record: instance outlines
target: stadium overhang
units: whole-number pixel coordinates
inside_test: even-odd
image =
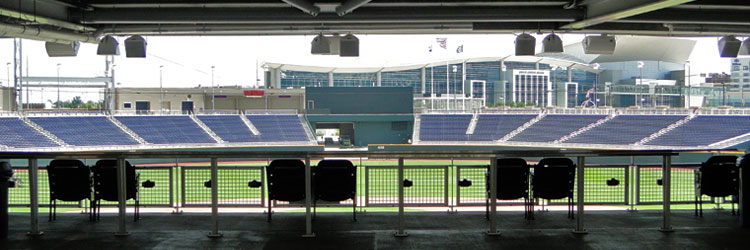
[[[94,43],[103,35],[147,35],[152,36],[179,35],[315,35],[320,33],[389,34],[480,34],[495,33],[502,34],[526,32],[595,34],[599,33],[668,36],[713,36],[750,34],[750,25],[747,18],[750,14],[750,7],[744,1],[722,0],[581,0],[538,0],[518,1],[496,0],[463,1],[449,0],[390,0],[368,1],[320,0],[216,0],[212,1],[198,0],[19,0],[0,2],[0,35],[62,43],[74,41]]]

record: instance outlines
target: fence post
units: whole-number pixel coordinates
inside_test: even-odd
[[[208,234],[208,237],[213,238],[218,238],[223,236],[218,231],[218,185],[219,187],[218,178],[218,163],[217,158],[213,157],[211,160],[211,171],[210,169],[211,184],[211,230]]]
[[[584,226],[584,182],[585,156],[578,156],[577,159],[578,164],[577,165],[577,202],[576,200],[577,206],[577,222],[576,227],[574,233],[579,234],[586,234],[587,232]]]
[[[119,210],[118,217],[118,231],[114,234],[117,236],[125,236],[129,235],[126,229],[126,214],[127,182],[127,177],[125,159],[122,157],[117,157],[117,171],[118,205]]]
[[[398,231],[393,236],[400,237],[404,237],[409,235],[404,230],[404,182],[403,184],[404,178],[404,158],[399,156],[398,161],[398,192]]]
[[[495,236],[501,235],[497,229],[497,212],[496,208],[497,202],[497,157],[494,157],[489,160],[491,161],[490,166],[490,215],[489,213],[490,227],[486,235]]]
[[[671,155],[664,155],[663,158],[662,170],[663,172],[662,180],[663,196],[663,224],[659,231],[666,232],[672,232],[674,231],[671,225],[671,213],[670,209],[671,201],[671,188],[670,190],[671,182]]]
[[[312,178],[310,158],[309,156],[305,156],[305,193],[306,221],[306,228],[305,233],[302,237],[310,238],[315,237],[315,235],[312,230],[312,226],[311,203],[313,198],[312,195]]]
[[[39,200],[38,191],[39,180],[38,179],[38,160],[34,158],[28,158],[28,170],[30,198],[30,231],[26,233],[29,236],[39,236],[44,234],[39,230],[38,217]]]

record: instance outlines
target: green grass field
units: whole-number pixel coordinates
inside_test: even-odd
[[[405,188],[405,203],[410,204],[456,205],[456,196],[460,196],[459,203],[469,205],[473,204],[480,205],[484,203],[485,177],[485,170],[476,166],[486,165],[486,161],[476,160],[406,160],[404,177],[413,181],[415,186]],[[203,186],[204,182],[210,179],[210,172],[205,163],[187,163],[178,168],[139,169],[140,181],[150,180],[156,182],[155,188],[141,188],[140,195],[141,204],[145,206],[170,206],[170,186],[169,179],[170,171],[173,176],[172,189],[172,204],[203,205],[210,204],[210,189]],[[219,174],[219,196],[220,204],[242,206],[260,206],[262,189],[248,187],[248,180],[264,180],[260,166],[267,165],[263,160],[254,162],[221,162]],[[370,206],[391,206],[397,202],[397,168],[397,160],[371,160],[369,161],[352,161],[358,168],[358,196],[363,197],[367,194]],[[632,199],[626,195],[630,188],[625,186],[626,174],[624,168],[587,168],[585,174],[585,202],[591,204],[627,205],[626,201]],[[661,202],[663,188],[655,183],[661,176],[661,170],[657,168],[641,168],[638,198],[642,208],[652,207],[643,204],[657,204]],[[672,169],[672,201],[684,203],[692,202],[694,193],[693,174],[692,169]],[[25,207],[29,202],[28,174],[24,169],[15,173],[23,181],[20,187],[10,188],[9,205],[22,205],[11,211],[29,211]],[[44,206],[49,203],[47,172],[40,171],[39,192],[40,203]],[[472,186],[456,188],[457,179],[472,179]],[[617,178],[621,183],[616,186],[606,186],[606,179]],[[57,202],[75,208],[59,208],[61,212],[70,209],[76,210],[77,203]],[[114,202],[105,202],[104,205],[114,205]],[[184,178],[185,190],[180,185]],[[250,169],[243,166],[255,166]],[[368,167],[366,172],[363,165]],[[693,205],[686,205],[687,209]]]

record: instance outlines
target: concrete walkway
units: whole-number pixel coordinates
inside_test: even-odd
[[[275,213],[271,223],[266,222],[266,215],[261,213],[220,213],[220,229],[224,237],[217,239],[208,238],[210,215],[201,213],[168,214],[162,213],[142,214],[142,220],[133,223],[131,215],[127,225],[130,236],[116,238],[113,234],[117,227],[116,214],[103,214],[100,222],[89,222],[84,214],[59,214],[56,222],[46,222],[46,216],[41,216],[40,227],[45,235],[38,237],[25,236],[29,219],[26,213],[11,214],[9,221],[11,225],[9,239],[0,243],[0,249],[247,249],[609,249],[750,249],[750,229],[740,228],[739,217],[730,215],[729,211],[706,209],[703,218],[694,217],[691,210],[673,211],[674,233],[663,233],[657,230],[661,223],[660,211],[592,211],[586,213],[586,228],[590,233],[583,235],[572,234],[576,220],[566,219],[566,212],[537,212],[535,221],[524,221],[522,212],[499,212],[500,236],[486,236],[488,225],[482,212],[462,212],[449,214],[444,212],[411,212],[406,214],[406,231],[411,235],[402,239],[394,237],[397,221],[396,213],[376,212],[359,213],[357,222],[352,222],[351,213],[319,213],[314,223],[315,238],[301,238],[304,231],[304,213]]]

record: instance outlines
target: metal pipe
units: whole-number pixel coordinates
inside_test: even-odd
[[[119,211],[118,216],[118,231],[114,234],[117,236],[125,236],[129,235],[126,229],[126,210],[127,186],[126,188],[127,179],[125,159],[121,157],[117,157],[117,182],[118,204]]]
[[[663,158],[662,170],[663,172],[662,180],[663,204],[663,224],[659,231],[666,232],[673,232],[674,230],[671,225],[671,213],[670,209],[671,201],[671,188],[670,190],[671,182],[671,155],[664,155]]]
[[[574,233],[579,234],[584,234],[588,233],[584,226],[584,181],[585,157],[579,156],[577,159],[577,202],[576,200],[577,208],[577,222],[576,227]]]
[[[78,34],[76,33],[49,29],[38,27],[17,25],[13,24],[0,23],[0,36],[7,36],[44,41],[60,43],[68,43],[76,41],[87,43],[98,43],[98,39],[94,36],[89,34]]]
[[[78,24],[47,17],[30,14],[18,11],[0,7],[0,16],[4,16],[41,24],[49,25],[58,27],[68,29],[79,31],[90,32],[96,31],[96,28]]]
[[[218,231],[218,170],[218,162],[216,157],[213,157],[210,159],[211,163],[211,171],[210,169],[211,183],[211,230],[207,236],[213,238],[223,237]]]
[[[305,160],[305,203],[306,215],[305,220],[306,228],[305,233],[302,237],[310,238],[315,237],[315,235],[312,230],[312,224],[311,205],[313,197],[312,196],[312,177],[310,161],[310,157],[306,155]]]
[[[320,12],[320,8],[314,5],[310,2],[306,0],[281,0],[284,2],[290,5],[303,11],[304,12],[313,16],[317,16]]]
[[[337,7],[336,8],[336,12],[339,16],[343,16],[364,5],[372,1],[370,0],[348,0],[341,5]]]
[[[39,202],[38,191],[38,160],[35,158],[28,158],[29,171],[28,173],[30,185],[29,189],[30,205],[30,231],[26,234],[29,236],[39,236],[44,233],[39,230],[38,215]]]
[[[397,177],[398,185],[398,231],[393,236],[400,237],[404,237],[408,236],[408,233],[404,231],[404,187],[403,183],[404,179],[404,158],[399,156],[398,161],[398,179]]]

